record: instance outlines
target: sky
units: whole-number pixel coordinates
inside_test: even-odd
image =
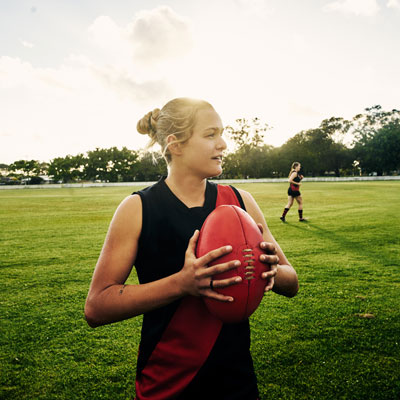
[[[136,123],[144,114],[176,97],[202,98],[210,102],[220,115],[225,125],[233,125],[238,118],[258,118],[271,127],[264,138],[267,144],[279,146],[301,131],[318,127],[321,121],[332,116],[350,118],[377,104],[387,110],[400,109],[400,0],[167,0],[163,1],[145,0],[30,0],[0,0],[0,163],[9,163],[22,159],[49,161],[54,158],[81,153],[97,148],[124,147],[137,150],[146,147],[148,138],[136,132]]]

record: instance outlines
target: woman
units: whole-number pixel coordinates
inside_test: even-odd
[[[299,190],[300,189],[301,181],[304,177],[299,172],[301,168],[301,164],[298,162],[293,162],[289,176],[288,180],[290,184],[288,191],[288,202],[280,218],[283,222],[287,221],[285,219],[286,215],[293,204],[295,198],[299,206],[298,207],[299,222],[304,222],[307,220],[303,216],[303,202],[301,194]]]
[[[156,109],[144,116],[137,124],[138,132],[150,135],[151,144],[158,143],[168,164],[168,176],[154,185],[133,194],[122,201],[111,222],[102,251],[96,266],[85,307],[85,316],[90,326],[95,327],[144,314],[136,377],[136,399],[256,399],[258,395],[257,384],[250,353],[250,332],[248,320],[237,324],[223,324],[208,312],[201,297],[207,297],[226,302],[235,301],[230,297],[219,294],[214,289],[236,284],[239,278],[213,280],[215,274],[235,268],[238,261],[227,262],[207,268],[207,264],[232,250],[229,246],[218,248],[199,258],[194,255],[200,229],[208,214],[219,204],[236,204],[246,209],[258,224],[265,240],[260,245],[265,254],[260,257],[261,261],[271,266],[271,270],[263,274],[266,292],[271,291],[290,297],[294,296],[298,289],[297,275],[271,234],[260,209],[251,195],[244,191],[208,182],[207,178],[222,174],[222,155],[227,145],[222,137],[223,127],[220,117],[208,102],[179,97],[167,103],[161,110]],[[141,284],[133,285],[124,284],[134,264]]]

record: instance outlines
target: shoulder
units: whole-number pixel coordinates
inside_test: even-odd
[[[141,197],[139,194],[135,193],[134,194],[127,196],[119,205],[116,212],[126,214],[136,213],[140,210],[142,206],[142,202]]]
[[[118,217],[119,218],[136,218],[141,215],[142,205],[142,201],[141,197],[137,194],[133,194],[126,197],[119,205],[114,215],[114,218]]]
[[[256,201],[252,195],[248,192],[242,189],[236,189],[242,197],[245,208],[248,213],[254,217],[254,215],[258,215],[261,212],[259,207]]]
[[[250,202],[255,201],[252,195],[248,192],[242,189],[236,189],[240,194],[245,202]]]
[[[141,197],[136,194],[132,194],[134,195],[127,196],[119,205],[117,209],[114,214],[111,224],[111,230],[115,232],[119,232],[129,237],[138,237],[140,233],[142,225],[142,204]]]

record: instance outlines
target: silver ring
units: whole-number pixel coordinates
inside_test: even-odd
[[[210,283],[210,289],[213,290],[214,289],[213,285],[213,281],[211,278]]]

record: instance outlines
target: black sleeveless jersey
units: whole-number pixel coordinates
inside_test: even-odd
[[[136,193],[141,197],[143,213],[142,228],[135,265],[140,283],[145,283],[160,279],[180,271],[184,264],[186,250],[190,239],[196,229],[200,229],[205,219],[215,208],[217,197],[217,185],[208,181],[206,186],[205,201],[202,207],[189,208],[174,195],[162,178],[159,182]],[[258,398],[257,384],[250,352],[250,330],[248,320],[237,324],[224,324],[217,340],[207,360],[195,377],[179,398],[184,399],[244,399],[249,400]],[[144,314],[137,367],[137,374],[141,372],[180,303],[180,299],[168,305]],[[243,209],[244,203],[238,191],[233,188]]]

